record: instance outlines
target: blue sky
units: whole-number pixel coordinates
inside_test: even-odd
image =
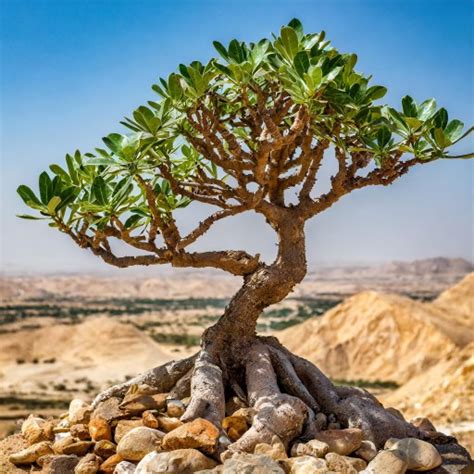
[[[64,271],[103,269],[103,264],[73,245],[67,238],[43,224],[15,219],[14,214],[26,211],[14,192],[19,183],[35,185],[38,174],[51,163],[62,161],[65,153],[79,148],[84,152],[100,144],[101,137],[113,131],[121,131],[119,121],[146,100],[155,98],[150,84],[176,69],[177,65],[197,59],[205,61],[214,54],[212,40],[227,42],[231,39],[254,40],[267,36],[294,17],[301,18],[308,32],[324,30],[337,48],[345,52],[356,52],[359,57],[358,70],[373,74],[375,81],[388,87],[387,102],[396,106],[407,92],[420,101],[433,96],[455,117],[469,124],[474,123],[473,111],[472,34],[472,1],[367,1],[276,1],[256,0],[252,1],[40,0],[2,0],[2,166],[1,170],[2,190],[1,250],[2,268],[9,270]],[[472,195],[473,163],[458,160],[431,164],[416,169],[389,188],[370,188],[354,193],[308,224],[308,251],[311,262],[357,262],[420,258],[440,255],[472,257],[473,226]],[[219,226],[203,245],[209,247],[244,248],[271,256],[274,251],[273,237],[258,217],[250,215]],[[204,211],[192,209],[183,213],[182,222],[186,227]],[[458,152],[473,151],[474,145],[472,139],[459,147]]]

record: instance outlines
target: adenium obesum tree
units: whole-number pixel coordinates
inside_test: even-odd
[[[370,84],[370,78],[356,71],[357,55],[340,53],[326,41],[324,32],[306,35],[299,20],[293,20],[275,36],[252,44],[233,40],[227,46],[214,42],[219,58],[179,66],[178,70],[152,87],[161,98],[139,107],[122,123],[132,131],[126,134],[112,133],[103,139],[106,148],[91,153],[66,155],[66,166],[53,165],[39,177],[39,196],[23,184],[17,191],[28,206],[38,211],[40,217],[109,264],[120,267],[166,264],[176,267],[213,267],[243,278],[243,285],[231,300],[218,322],[203,333],[200,352],[194,357],[160,366],[122,385],[113,387],[96,397],[95,405],[112,396],[122,396],[132,384],[146,383],[177,398],[192,394],[183,420],[203,417],[221,427],[226,397],[238,395],[257,410],[252,427],[227,449],[250,451],[258,442],[270,440],[275,433],[286,443],[297,437],[310,437],[318,429],[317,412],[334,413],[342,426],[359,427],[380,446],[388,437],[420,436],[417,429],[381,406],[369,393],[353,388],[335,386],[314,365],[290,353],[274,338],[256,336],[256,322],[263,309],[284,299],[304,277],[307,270],[304,226],[306,221],[327,209],[351,191],[374,185],[390,185],[414,166],[442,159],[469,158],[474,155],[450,156],[447,149],[467,135],[460,120],[449,120],[447,110],[438,107],[432,98],[418,104],[410,96],[403,97],[401,110],[379,104],[387,88]],[[190,249],[216,222],[246,212],[260,213],[276,234],[279,246],[275,261],[267,263],[243,250],[194,251]],[[175,220],[176,213],[193,201],[216,209],[185,236],[181,233]],[[336,163],[329,190],[318,192],[317,177],[324,159]],[[112,245],[115,238],[135,249],[132,256],[117,255]]]

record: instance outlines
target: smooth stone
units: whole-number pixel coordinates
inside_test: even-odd
[[[51,424],[47,423],[44,419],[30,415],[22,424],[21,429],[21,433],[23,437],[27,440],[29,444],[33,444],[37,443],[41,441],[51,441],[54,437]]]
[[[70,435],[54,443],[53,448],[55,453],[60,454],[67,454],[65,455],[73,454],[81,456],[86,454],[88,450],[89,450],[93,443],[89,441],[81,441],[75,439]]]
[[[217,464],[216,460],[211,459],[196,449],[177,449],[177,450],[166,452],[151,452],[144,457],[139,463],[134,474],[171,473],[190,474],[200,470],[213,469]]]
[[[256,414],[257,413],[255,409],[248,407],[244,407],[246,408],[241,408],[234,412],[232,416],[243,417],[244,417],[246,421],[249,426],[251,425]]]
[[[127,414],[119,408],[121,400],[116,397],[112,397],[108,399],[99,403],[92,414],[90,418],[102,418],[106,420],[109,424],[114,421],[125,418]]]
[[[226,432],[228,436],[231,440],[235,442],[249,429],[249,425],[246,417],[237,415],[234,414],[225,418],[222,423],[222,427]]]
[[[369,462],[377,455],[378,451],[375,445],[372,441],[367,440],[363,440],[360,446],[354,453],[357,457],[361,458],[367,462]]]
[[[320,432],[315,435],[315,439],[316,439],[325,443],[329,446],[329,451],[342,455],[347,455],[357,450],[360,446],[363,438],[363,434],[362,430],[355,428],[348,428],[350,429],[334,430],[328,430]]]
[[[113,472],[113,474],[134,474],[136,471],[136,464],[134,464],[128,461],[121,461],[121,462],[117,464]]]
[[[99,470],[101,473],[108,474],[112,474],[118,464],[124,460],[120,455],[116,454],[110,457],[101,464]]]
[[[158,418],[155,415],[153,411],[148,410],[142,413],[142,417],[143,425],[150,428],[155,429],[159,429],[160,426]]]
[[[367,463],[361,459],[354,458],[350,458],[346,456],[342,456],[335,453],[328,453],[325,458],[327,462],[329,470],[335,471],[344,474],[355,474],[360,471],[366,468]]]
[[[309,455],[318,458],[323,458],[329,451],[329,446],[325,443],[316,439],[315,439],[305,443],[297,443],[293,445],[291,451],[291,455],[295,457]]]
[[[108,458],[116,454],[117,446],[116,444],[109,440],[100,440],[95,444],[94,449],[94,454],[104,459]]]
[[[385,444],[386,449],[402,451],[408,464],[407,468],[410,470],[419,471],[425,471],[436,468],[442,464],[442,458],[437,449],[431,443],[414,438],[406,438],[398,440],[391,437]]]
[[[285,471],[280,467],[278,463],[268,456],[264,455],[251,454],[247,453],[237,453],[225,461],[221,472],[224,474],[285,474]]]
[[[74,469],[74,474],[95,474],[98,472],[100,465],[102,461],[100,457],[92,453],[89,453],[81,459]]]
[[[91,419],[88,426],[91,438],[95,441],[106,440],[112,440],[112,433],[111,428],[108,422],[104,418],[100,417],[95,417]]]
[[[210,422],[202,418],[198,418],[188,423],[186,423],[165,435],[162,442],[163,449],[167,450],[186,449],[198,448],[206,453],[211,454],[215,452],[217,443],[219,436],[219,430]]]
[[[86,440],[91,439],[89,431],[88,426],[84,424],[77,424],[70,427],[70,435],[81,440]]]
[[[186,409],[186,407],[182,401],[178,399],[169,399],[167,400],[166,401],[166,411],[168,416],[172,418],[180,418],[184,413]]]
[[[79,424],[86,424],[90,421],[91,409],[89,404],[80,399],[73,399],[70,403],[68,413],[68,420],[70,425]]]
[[[119,443],[126,433],[137,427],[143,426],[143,422],[140,418],[140,420],[120,420],[117,424],[115,430],[114,437],[115,443]]]
[[[157,449],[160,445],[164,434],[163,432],[146,427],[137,427],[126,433],[124,437],[120,441],[117,446],[117,453],[121,456],[123,460],[134,461],[139,461],[148,453]]]
[[[51,456],[43,465],[42,474],[65,474],[74,473],[76,467],[79,461],[78,457],[74,455],[60,455],[56,456]]]
[[[289,458],[285,463],[288,469],[288,474],[324,474],[328,472],[328,467],[326,461],[322,459],[307,455],[302,455],[304,456],[300,456]]]
[[[260,443],[256,445],[254,450],[254,454],[259,454],[266,455],[277,461],[282,460],[288,458],[285,447],[278,436],[273,436],[271,444],[264,443]]]
[[[404,474],[407,469],[407,462],[402,452],[397,450],[382,450],[370,462],[367,467],[367,468],[360,472],[366,474]]]
[[[167,395],[166,393],[149,395],[149,394],[134,393],[126,396],[119,406],[120,409],[125,411],[129,414],[139,414],[147,410],[159,410],[163,409],[166,405],[166,399]]]
[[[54,454],[50,441],[43,441],[32,445],[20,451],[9,456],[9,462],[16,465],[25,464],[31,464],[41,457],[50,454]]]
[[[170,418],[166,416],[159,416],[158,418],[159,424],[159,428],[166,433],[167,433],[183,425],[185,423],[181,422],[178,418]]]

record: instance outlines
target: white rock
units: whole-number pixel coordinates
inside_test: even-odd
[[[127,461],[121,461],[121,462],[117,464],[113,472],[113,474],[135,474],[137,465]]]

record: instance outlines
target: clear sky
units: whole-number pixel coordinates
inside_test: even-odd
[[[252,41],[267,36],[294,17],[302,19],[306,30],[316,32],[324,29],[334,45],[343,52],[356,52],[359,57],[358,69],[374,76],[375,81],[388,87],[387,103],[397,106],[407,92],[420,101],[434,96],[452,117],[473,125],[473,1],[410,0],[404,1],[375,0],[252,1],[68,0],[0,0],[2,13],[2,75],[1,262],[3,270],[66,271],[104,269],[104,264],[77,247],[65,236],[41,223],[17,219],[13,216],[26,210],[14,191],[21,182],[35,187],[38,174],[52,162],[62,162],[65,153],[80,148],[83,152],[101,144],[101,136],[121,129],[119,121],[137,106],[155,97],[149,86],[160,76],[166,76],[182,62],[205,61],[214,54],[212,40],[227,42],[233,38]],[[388,188],[368,188],[352,194],[309,223],[307,228],[309,260],[313,263],[346,263],[432,257],[437,255],[473,257],[473,161],[457,160],[450,162],[444,161],[419,167]],[[242,248],[272,256],[275,248],[273,237],[256,215],[249,215],[217,226],[201,247]],[[179,219],[187,227],[204,212],[191,206]],[[472,138],[456,151],[466,152],[474,150]]]

